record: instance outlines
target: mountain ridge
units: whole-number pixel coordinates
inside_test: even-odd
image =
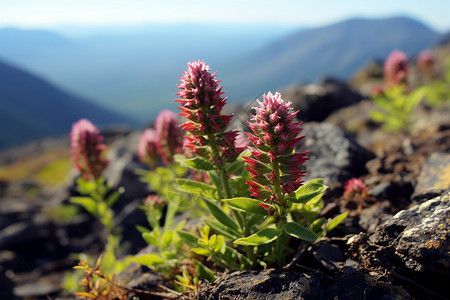
[[[235,62],[235,66],[239,66],[233,79],[229,81],[230,91],[246,78],[253,78],[251,93],[230,93],[237,98],[247,98],[253,96],[257,90],[278,89],[296,82],[307,82],[316,81],[324,76],[331,76],[346,80],[359,68],[369,61],[375,59],[384,59],[392,50],[397,49],[404,51],[409,56],[416,54],[438,42],[439,35],[424,24],[411,18],[405,17],[392,17],[394,18],[376,19],[355,18],[322,27],[301,31],[290,35],[284,38],[273,42],[262,49]],[[376,39],[383,34],[383,42]]]
[[[99,125],[119,125],[123,124],[136,125],[136,122],[115,112],[110,111],[86,100],[70,94],[56,87],[51,83],[12,65],[0,61],[0,148],[5,148],[10,146],[22,144],[31,140],[51,136],[56,136],[70,132],[72,124],[81,118],[87,118]]]
[[[187,35],[180,36],[175,35],[158,41],[157,36],[143,34],[133,38],[127,37],[118,38],[110,35],[99,38],[91,37],[79,39],[62,38],[73,42],[74,47],[64,51],[53,49],[46,50],[44,45],[37,50],[32,47],[27,47],[28,57],[5,55],[5,50],[0,47],[0,56],[55,83],[61,88],[93,100],[97,103],[130,115],[142,122],[147,122],[156,116],[158,111],[165,108],[175,109],[176,105],[173,101],[176,97],[178,78],[185,69],[188,61],[202,59],[208,64],[222,82],[231,102],[248,101],[262,92],[275,91],[292,84],[314,81],[325,76],[332,76],[346,79],[356,70],[372,59],[384,59],[391,50],[400,49],[411,55],[432,45],[439,35],[421,22],[409,17],[372,18],[355,18],[315,28],[304,28],[299,31],[288,30],[264,43],[261,39],[246,40],[245,36],[224,39],[217,35],[211,41],[201,34],[189,34],[189,30],[184,31]],[[39,55],[39,59],[31,59],[33,55]],[[211,38],[212,31],[205,30]],[[2,44],[2,36],[0,31],[0,44]],[[61,35],[56,34],[55,40]]]

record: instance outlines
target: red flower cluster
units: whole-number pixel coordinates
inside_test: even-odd
[[[155,124],[155,130],[157,138],[157,144],[156,144],[158,152],[162,159],[163,163],[167,164],[174,162],[173,156],[176,154],[182,153],[182,149],[183,143],[182,133],[178,126],[177,117],[175,113],[169,110],[164,110],[159,113],[156,119]]]
[[[99,132],[98,128],[89,121],[85,119],[81,119],[73,125],[70,135],[71,143],[71,151],[76,168],[82,173],[83,178],[88,179],[89,177],[98,178],[100,177],[102,172],[108,164],[108,160],[103,158],[104,152],[106,149],[106,145],[102,144],[104,137]]]
[[[211,152],[207,149],[211,144],[211,138],[214,134],[216,144],[220,152],[215,158],[215,163],[219,165],[225,161],[234,161],[243,149],[235,146],[237,132],[224,132],[229,124],[233,115],[220,115],[227,98],[221,97],[224,93],[219,85],[220,81],[215,79],[215,73],[211,74],[209,67],[204,62],[200,60],[196,62],[188,63],[188,70],[184,72],[181,80],[181,84],[177,85],[180,91],[177,95],[181,96],[181,99],[174,100],[182,105],[180,115],[185,117],[190,120],[180,125],[182,129],[190,132],[192,134],[186,137],[186,142],[184,146],[203,158],[212,159]]]
[[[154,129],[146,129],[141,136],[139,141],[138,148],[138,156],[140,161],[149,164],[152,168],[156,165],[158,158],[158,138]]]
[[[406,84],[407,80],[408,66],[408,58],[404,52],[397,50],[393,50],[388,57],[385,62],[384,67],[384,73],[385,83],[387,87],[391,87],[400,84]]]
[[[250,149],[253,157],[244,157],[245,161],[250,166],[245,168],[251,173],[254,181],[247,181],[251,188],[252,196],[260,199],[279,200],[274,188],[278,183],[281,189],[281,193],[290,195],[302,185],[303,181],[301,180],[305,174],[300,168],[300,165],[310,158],[305,157],[309,152],[299,153],[292,153],[295,147],[305,136],[299,136],[302,130],[300,126],[301,122],[294,122],[294,118],[297,113],[292,111],[291,102],[286,103],[281,99],[281,95],[277,92],[274,96],[270,91],[267,95],[263,95],[263,102],[258,102],[260,107],[256,107],[256,113],[248,123],[253,132],[247,134],[254,147]]]
[[[346,183],[344,187],[344,195],[343,193],[344,198],[349,200],[361,197],[363,198],[367,196],[368,194],[368,189],[366,185],[361,179],[357,178],[350,178]]]

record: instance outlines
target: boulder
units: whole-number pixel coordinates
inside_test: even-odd
[[[413,199],[417,201],[439,195],[450,188],[450,154],[446,153],[436,152],[432,153],[423,166],[420,174],[418,178],[417,183],[414,190]]]
[[[262,271],[236,271],[218,279],[212,284],[204,284],[198,294],[198,299],[231,299],[317,299],[320,292],[319,285],[321,276],[318,274],[308,275],[300,273],[271,269]]]
[[[301,86],[293,86],[281,91],[282,98],[286,101],[291,101],[295,110],[300,110],[299,116],[302,121],[322,121],[333,112],[341,108],[353,105],[357,103],[363,99],[363,96],[351,89],[346,83],[332,79],[326,79],[318,84],[312,84]]]
[[[413,278],[425,288],[434,291],[438,294],[445,295],[446,291],[445,283],[449,283],[450,277],[448,270],[450,266],[450,192],[447,193],[406,210],[401,211],[392,218],[377,227],[374,233],[369,236],[362,233],[349,239],[348,244],[350,245],[349,254],[362,265],[369,269],[382,269],[407,278]]]
[[[309,155],[310,159],[304,165],[307,172],[305,179],[319,178],[323,178],[325,184],[330,185],[344,182],[353,177],[357,177],[367,172],[365,168],[365,163],[374,157],[373,153],[362,147],[351,137],[344,131],[333,125],[326,123],[319,123],[311,122],[302,125],[303,129],[302,135],[306,138],[297,145],[296,152],[310,151]]]

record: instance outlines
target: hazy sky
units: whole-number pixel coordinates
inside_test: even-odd
[[[256,23],[311,26],[324,25],[350,17],[384,17],[396,15],[405,15],[415,17],[423,21],[435,29],[442,31],[450,30],[450,0],[313,0],[230,0],[224,1],[202,0],[52,0],[0,0],[0,27],[9,26],[27,28],[43,28],[58,25],[101,25],[126,24],[130,25],[148,23],[202,23],[206,22],[247,24]]]

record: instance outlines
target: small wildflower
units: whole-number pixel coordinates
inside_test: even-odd
[[[417,64],[421,73],[427,77],[428,78],[432,78],[434,75],[434,63],[435,63],[432,52],[428,49],[423,51],[418,55],[417,60]]]
[[[295,146],[305,137],[299,136],[302,130],[300,126],[301,122],[294,122],[294,117],[299,112],[293,112],[290,102],[285,103],[282,99],[280,93],[273,94],[269,92],[267,95],[263,95],[263,102],[258,101],[259,107],[255,107],[256,113],[248,123],[253,132],[247,134],[254,147],[249,147],[253,157],[245,157],[244,160],[249,166],[245,168],[252,174],[253,181],[247,181],[251,188],[252,196],[265,200],[270,199],[279,201],[277,193],[290,195],[302,185],[305,173],[298,167],[310,158],[305,157],[309,153],[293,153]],[[274,189],[279,184],[281,191],[275,191]]]
[[[100,177],[102,172],[108,164],[108,160],[102,158],[107,147],[102,142],[104,138],[100,133],[97,127],[86,119],[81,119],[73,125],[70,135],[71,141],[71,151],[76,168],[82,173],[83,178],[88,179],[90,176],[96,179]]]
[[[372,95],[375,96],[379,96],[383,94],[384,90],[384,89],[381,85],[378,85],[374,86],[374,87],[372,91]]]
[[[353,200],[357,198],[365,198],[368,194],[368,189],[366,185],[361,179],[357,178],[351,178],[345,183],[344,188],[344,193],[343,195],[345,199],[349,200]]]
[[[149,195],[144,201],[145,205],[149,205],[148,206],[161,208],[167,205],[166,204],[166,203],[161,196],[154,194],[153,195]]]
[[[384,67],[384,74],[385,82],[387,87],[391,87],[400,84],[406,84],[407,80],[408,66],[408,58],[404,52],[397,50],[393,50],[388,57],[385,62]]]
[[[138,157],[141,162],[146,163],[150,165],[150,167],[155,167],[158,159],[158,138],[154,129],[146,129],[141,136],[139,141],[138,148]]]
[[[175,113],[169,110],[164,110],[159,113],[156,119],[155,124],[155,130],[158,141],[157,146],[158,153],[161,157],[164,164],[173,163],[173,156],[176,154],[182,153],[182,149],[183,143],[182,133],[178,126],[177,117]]]

